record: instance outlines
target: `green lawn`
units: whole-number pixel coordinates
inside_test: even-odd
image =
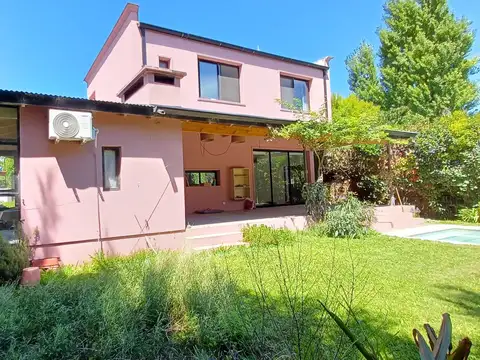
[[[41,286],[31,289],[18,289],[12,286],[0,288],[0,359],[66,359],[245,358],[355,359],[359,357],[331,320],[321,311],[318,300],[323,301],[346,320],[344,305],[351,306],[359,320],[359,324],[349,323],[359,336],[368,338],[372,346],[386,358],[405,359],[419,359],[411,337],[412,328],[428,322],[438,329],[442,313],[449,312],[452,318],[455,344],[461,337],[469,335],[474,344],[471,359],[480,359],[480,247],[454,245],[416,240],[406,240],[373,235],[363,239],[349,240],[325,238],[309,232],[292,235],[283,232],[278,236],[288,244],[234,248],[193,254],[161,253],[141,253],[127,258],[95,259],[91,265],[45,274]]]

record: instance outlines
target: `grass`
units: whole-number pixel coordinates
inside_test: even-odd
[[[349,323],[358,335],[369,339],[371,347],[386,358],[403,359],[419,359],[411,337],[411,330],[428,322],[438,329],[442,313],[450,312],[453,323],[454,342],[467,335],[474,343],[470,359],[480,359],[480,247],[455,245],[424,241],[398,239],[375,235],[353,240],[327,238],[313,231],[284,235],[288,243],[266,241],[257,245],[191,254],[166,253],[141,253],[123,258],[96,259],[84,267],[66,267],[60,271],[44,273],[41,286],[34,288],[20,288],[9,286],[0,288],[0,359],[138,359],[175,358],[222,359],[252,358],[355,359],[360,357],[320,308],[318,300],[323,301]],[[354,309],[358,322],[347,316],[345,307]]]
[[[480,223],[476,223],[466,222],[459,220],[430,220],[430,218],[427,222],[427,223],[432,224],[443,224],[452,225],[471,226],[480,226]]]

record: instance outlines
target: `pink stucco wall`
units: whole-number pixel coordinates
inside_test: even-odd
[[[167,247],[162,241],[169,242],[168,247],[176,247],[174,233],[185,229],[184,186],[181,122],[175,120],[150,118],[101,113],[94,113],[94,125],[99,131],[96,148],[94,142],[84,144],[65,142],[55,143],[48,140],[48,109],[38,107],[26,107],[21,109],[20,118],[21,156],[20,160],[22,217],[26,234],[34,241],[34,232],[38,229],[38,257],[60,255],[64,261],[71,262],[86,258],[99,248],[98,237],[103,238],[105,251],[125,253],[146,244],[143,234],[151,234],[152,239],[159,241],[157,247]],[[121,189],[117,191],[103,191],[101,146],[121,146]]]
[[[159,57],[170,58],[171,69],[188,73],[180,82],[180,88],[173,88],[167,85],[155,84],[152,90],[151,103],[173,105],[197,109],[230,113],[244,114],[275,118],[294,119],[292,112],[282,111],[280,105],[276,100],[281,98],[280,89],[280,74],[286,74],[310,80],[310,110],[319,110],[325,105],[325,86],[323,70],[285,62],[203,43],[165,34],[153,31],[146,30],[146,48],[147,66],[158,66]],[[198,57],[240,66],[240,104],[228,104],[217,102],[205,101],[199,97]]]
[[[87,83],[87,96],[89,99],[94,91],[96,100],[117,101],[121,100],[117,95],[121,88],[127,84],[141,68],[142,64],[142,43],[140,31],[138,27],[138,5],[127,4],[112,32],[100,52],[88,73],[85,79]]]
[[[302,150],[301,146],[294,140],[273,140],[267,141],[262,137],[247,137],[245,143],[233,144],[229,147],[230,141],[230,137],[223,137],[216,134],[213,142],[201,143],[200,138],[198,133],[190,132],[183,132],[183,141],[184,165],[185,170],[215,170],[220,171],[220,186],[204,187],[185,187],[185,198],[186,214],[192,213],[197,210],[208,208],[229,211],[243,209],[243,201],[231,201],[232,195],[231,167],[242,167],[250,169],[251,198],[254,198],[253,159],[253,149],[282,150]]]

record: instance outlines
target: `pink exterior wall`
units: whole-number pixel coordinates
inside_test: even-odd
[[[71,142],[61,142],[57,144],[48,140],[48,109],[37,107],[21,107],[20,120],[21,152],[20,164],[22,217],[26,234],[34,241],[34,232],[37,228],[39,233],[37,256],[60,256],[68,263],[87,258],[100,248],[97,239],[102,236],[105,251],[125,253],[145,246],[146,242],[142,232],[150,234],[157,247],[182,247],[176,242],[174,233],[185,229],[184,182],[181,121],[166,119],[148,119],[144,117],[99,113],[94,113],[94,125],[99,131],[96,149],[94,141],[83,145]],[[101,146],[121,146],[121,189],[117,191],[103,191]]]
[[[243,201],[232,201],[232,190],[231,167],[242,167],[250,169],[251,198],[254,198],[253,157],[253,149],[284,150],[302,150],[301,146],[295,141],[279,140],[266,141],[263,137],[247,137],[245,143],[233,144],[229,147],[230,137],[223,137],[216,134],[213,142],[201,143],[200,138],[198,133],[190,132],[183,132],[183,143],[184,165],[185,171],[190,170],[220,170],[220,186],[204,187],[185,187],[185,199],[186,213],[189,214],[197,210],[208,208],[229,211],[243,209]],[[203,150],[202,145],[203,145],[208,152]],[[223,154],[219,156],[213,156],[218,154]]]
[[[159,57],[170,58],[170,69],[187,72],[186,76],[180,80],[180,87],[176,88],[168,85],[158,84],[152,84],[152,94],[149,101],[153,104],[160,104],[220,112],[253,115],[273,118],[294,119],[293,113],[282,110],[276,99],[280,99],[280,74],[287,74],[310,80],[310,110],[319,110],[325,105],[325,86],[323,70],[285,62],[203,43],[161,33],[150,30],[145,30],[147,66],[158,66]],[[240,66],[240,104],[225,103],[208,101],[199,98],[198,57],[216,61],[229,63]],[[331,96],[328,90],[327,95]]]
[[[140,69],[142,65],[142,41],[140,31],[138,27],[138,5],[127,4],[112,32],[107,40],[88,73],[85,79],[87,83],[87,96],[89,99],[94,91],[96,100],[115,101],[119,102],[121,100],[117,95],[121,88],[127,84]]]

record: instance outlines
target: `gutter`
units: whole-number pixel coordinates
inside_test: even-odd
[[[253,55],[261,56],[275,60],[296,64],[320,70],[326,70],[330,68],[327,66],[313,63],[301,60],[299,60],[274,54],[248,48],[204,37],[182,32],[145,23],[139,22],[139,28],[142,29],[149,30],[190,40],[208,44],[229,49],[247,53]]]

